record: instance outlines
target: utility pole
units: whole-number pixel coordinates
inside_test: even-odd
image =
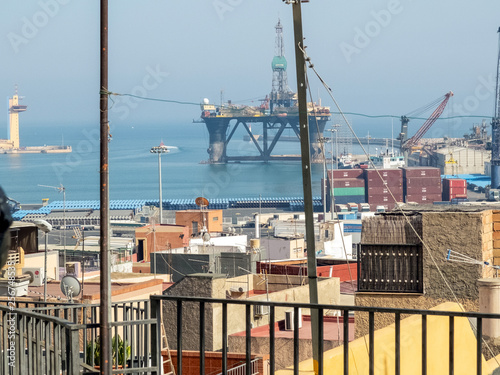
[[[496,91],[495,102],[495,107],[494,116],[491,123],[492,127],[492,145],[491,168],[491,189],[498,189],[500,184],[500,38],[499,40],[499,47],[497,65]],[[500,27],[498,30],[500,36]]]
[[[313,209],[310,152],[307,101],[306,70],[306,63],[304,55],[305,49],[302,27],[301,0],[286,0],[286,4],[292,4],[293,12],[295,52],[296,63],[297,89],[299,112],[299,117],[302,169],[304,200],[304,207],[306,230],[307,254],[307,265],[309,285],[310,304],[318,304],[318,296],[316,262]],[[319,368],[323,366],[319,362],[319,331],[318,327],[319,317],[319,313],[317,309],[311,309],[311,323],[313,354],[314,373],[318,375]]]
[[[111,287],[109,245],[109,169],[108,165],[109,161],[108,154],[109,129],[108,114],[108,0],[100,0],[100,255],[101,259],[100,270],[100,337],[101,355],[100,372],[104,375],[112,375],[111,321]]]

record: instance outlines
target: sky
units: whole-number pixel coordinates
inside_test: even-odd
[[[451,90],[455,93],[443,116],[470,115],[492,117],[494,110],[494,98],[500,19],[500,2],[491,0],[477,2],[458,0],[388,0],[382,1],[312,0],[302,5],[304,34],[307,52],[319,73],[332,89],[333,95],[344,111],[374,115],[387,114],[401,116],[435,100]],[[181,1],[151,0],[109,0],[109,91],[119,93],[197,103],[206,98],[217,103],[222,99],[245,104],[260,104],[244,100],[262,98],[271,91],[272,78],[271,63],[275,50],[275,26],[279,18],[284,27],[289,86],[296,91],[293,39],[292,6],[278,0],[197,0]],[[27,127],[54,124],[65,126],[79,126],[99,123],[99,0],[1,0],[0,5],[0,95],[6,99],[12,95],[16,84],[29,109],[22,116],[22,124]],[[177,126],[190,123],[201,116],[199,106],[173,104],[112,97],[109,119],[114,126],[130,126],[150,123]],[[396,119],[371,119],[350,115],[349,119],[360,136],[369,133],[386,137],[400,122]],[[460,136],[481,118],[439,121],[427,136]],[[323,104],[335,108],[327,93],[309,69],[309,77],[314,100],[320,95]],[[5,105],[5,116],[0,116],[0,138],[6,138],[7,110]]]

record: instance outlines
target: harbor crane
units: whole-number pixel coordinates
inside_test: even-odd
[[[404,156],[406,165],[408,165],[408,158],[411,148],[417,145],[420,140],[432,126],[435,122],[442,114],[449,100],[453,95],[452,90],[442,97],[439,98],[425,106],[416,110],[405,116],[401,116],[401,131],[399,138],[401,144],[400,148],[402,153]],[[408,130],[409,116],[421,113],[433,107],[440,102],[439,105],[416,133],[415,135],[408,139]]]

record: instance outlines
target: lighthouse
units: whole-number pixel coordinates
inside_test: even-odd
[[[8,139],[12,144],[12,149],[19,149],[20,145],[19,128],[19,113],[26,111],[27,107],[26,105],[19,105],[19,97],[17,91],[17,87],[15,93],[12,98],[9,98],[9,120]]]

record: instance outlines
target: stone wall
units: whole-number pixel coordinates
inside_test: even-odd
[[[420,227],[423,244],[423,269],[424,295],[393,293],[357,293],[355,297],[355,304],[359,306],[385,307],[419,309],[428,309],[447,301],[460,302],[466,311],[478,311],[478,289],[477,280],[484,277],[493,277],[494,270],[490,267],[486,267],[476,264],[453,262],[447,260],[448,248],[476,260],[492,262],[494,252],[494,221],[498,217],[490,210],[479,212],[424,212],[411,218],[421,220],[421,224],[416,223],[416,228]],[[389,215],[392,219],[383,219],[378,216],[372,219],[371,228],[377,228],[377,219],[381,225],[377,231],[383,233],[380,228],[387,229],[389,221],[392,227],[396,229],[396,241],[393,237],[386,240],[391,243],[397,243],[402,240],[415,241],[414,237],[406,231],[408,224],[403,215]],[[368,334],[368,313],[356,313],[356,337]],[[389,316],[385,314],[376,314],[375,329],[382,328],[394,322],[394,316]],[[367,231],[364,243],[382,243],[383,238]],[[500,238],[500,210],[498,216],[499,240]],[[497,247],[500,249],[500,240]]]
[[[164,292],[164,295],[181,296],[194,296],[208,298],[212,297],[212,278],[209,273],[206,277],[186,277],[172,286]],[[183,302],[183,318],[182,331],[183,335],[182,350],[195,350],[199,348],[199,320],[200,312],[198,303],[191,303]],[[171,301],[163,301],[163,319],[165,331],[168,341],[169,348],[177,348],[177,306],[175,302]],[[213,350],[213,342],[212,331],[208,329],[205,332],[205,337],[206,349],[210,351]],[[206,304],[204,310],[206,323],[212,321],[213,317],[213,310],[210,304]]]
[[[248,285],[252,290],[255,285],[262,282],[261,275],[242,276],[232,279],[226,279],[224,275],[206,274],[188,275],[165,291],[165,295],[180,296],[194,296],[208,298],[227,299],[245,299],[259,301],[265,301],[286,302],[309,303],[309,285],[304,285],[277,291],[268,295],[264,293],[250,296],[246,292],[234,294],[230,291],[232,286],[239,285]],[[205,334],[206,350],[214,351],[222,349],[222,304],[205,304],[205,324],[206,330]],[[183,302],[183,350],[199,350],[199,304]],[[338,304],[340,299],[340,283],[338,278],[325,278],[318,281],[319,303],[328,304]],[[172,348],[177,348],[177,316],[176,303],[163,301],[163,320],[169,344]],[[245,331],[245,320],[246,306],[229,304],[227,309],[228,315],[227,326],[229,334]],[[250,308],[251,320],[254,327],[268,324],[269,315],[254,316],[253,308]],[[276,320],[284,320],[286,308],[277,308],[275,312]],[[287,276],[274,275],[274,281]],[[303,313],[308,315],[310,310],[304,309]],[[301,278],[295,275],[295,282]]]

